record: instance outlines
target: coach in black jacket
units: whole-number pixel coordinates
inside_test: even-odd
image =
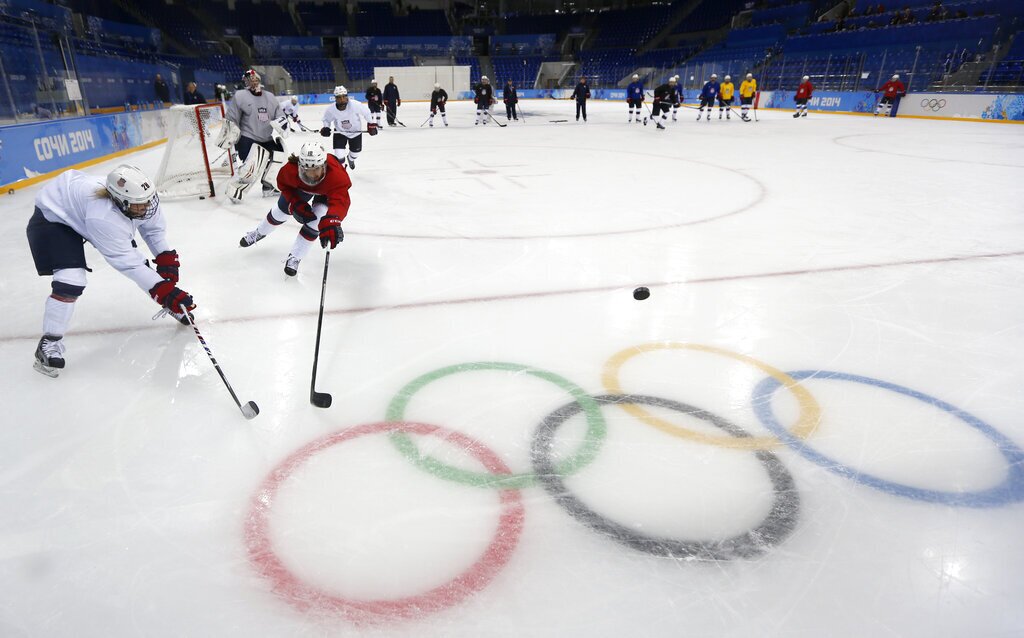
[[[397,109],[401,104],[400,96],[398,88],[394,81],[394,77],[390,75],[388,84],[384,87],[383,96],[383,100],[385,105],[386,111],[387,122],[389,126],[394,126],[396,121]]]
[[[570,97],[576,99],[576,120],[579,121],[581,114],[585,123],[587,119],[586,108],[586,100],[591,97],[590,90],[586,83],[586,78],[582,77]]]
[[[511,80],[507,80],[503,92],[503,101],[506,107],[506,113],[507,119],[512,119],[518,121],[516,106],[518,102],[518,98],[516,90]]]

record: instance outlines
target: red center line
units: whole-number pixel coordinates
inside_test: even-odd
[[[869,264],[857,264],[760,273],[715,276],[681,280],[644,283],[648,288],[798,276],[836,272],[869,270],[893,267],[959,262],[983,259],[992,259],[1024,256],[1024,250],[1010,252],[941,257]],[[348,315],[422,308],[437,306],[497,302],[613,291],[629,288],[632,284],[615,284],[606,286],[505,294],[441,300],[421,301],[398,304],[325,310],[324,315]],[[319,312],[307,311],[221,319],[216,323],[227,324],[286,319],[314,316]],[[154,323],[150,325],[127,327],[114,327],[73,332],[74,336],[117,334],[166,328],[167,323]],[[0,343],[22,340],[37,340],[39,334],[0,337]]]

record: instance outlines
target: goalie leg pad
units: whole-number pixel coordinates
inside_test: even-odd
[[[272,153],[259,144],[253,144],[242,166],[236,175],[228,184],[229,195],[232,200],[240,201],[249,188],[263,177],[269,168]]]

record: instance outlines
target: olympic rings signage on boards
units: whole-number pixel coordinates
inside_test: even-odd
[[[921,100],[920,105],[923,108],[936,112],[944,108],[947,103],[945,99],[939,98],[926,98]]]
[[[794,478],[772,449],[786,446],[807,460],[859,484],[900,498],[959,507],[990,508],[1024,501],[1024,449],[978,417],[934,397],[887,381],[847,373],[817,370],[783,371],[749,356],[714,346],[688,343],[660,342],[629,347],[608,358],[601,375],[606,394],[592,395],[578,385],[554,373],[525,365],[505,362],[473,362],[448,366],[421,375],[402,387],[388,405],[384,422],[348,428],[315,440],[290,455],[269,473],[252,499],[246,525],[246,542],[251,563],[271,583],[274,593],[300,610],[332,613],[358,623],[373,623],[421,615],[454,606],[488,585],[512,556],[524,526],[525,512],[521,490],[539,486],[574,519],[601,536],[638,552],[666,558],[720,561],[759,557],[787,540],[799,522],[800,497]],[[348,599],[305,582],[288,568],[275,549],[269,528],[278,489],[315,454],[359,437],[386,434],[398,453],[425,472],[448,482],[496,491],[502,508],[492,542],[471,566],[448,583],[418,595],[392,600]],[[752,452],[764,470],[774,498],[766,516],[752,528],[731,538],[699,539],[668,538],[647,534],[596,510],[572,492],[563,479],[584,469],[598,457],[608,432],[603,410],[615,406],[663,433],[697,443]],[[1000,485],[971,492],[944,491],[902,484],[862,472],[816,451],[809,441],[822,426],[822,410],[804,381],[857,383],[905,396],[949,413],[993,442],[1005,460],[1009,472]],[[436,425],[405,421],[410,401],[440,378],[483,371],[495,371],[532,376],[565,391],[570,400],[544,417],[535,430],[530,448],[531,472],[513,472],[495,451],[465,434]],[[772,436],[754,436],[728,420],[690,403],[627,391],[619,377],[622,366],[635,357],[662,350],[705,353],[737,361],[765,374],[751,392],[754,414]],[[415,439],[425,436],[437,437],[455,445],[475,459],[483,471],[466,470],[421,453]],[[551,455],[561,425],[582,413],[587,427],[579,448],[557,463]],[[773,398],[782,388],[796,400],[800,413],[793,424],[783,426],[773,411]],[[685,413],[722,431],[713,435],[681,427],[649,411]]]

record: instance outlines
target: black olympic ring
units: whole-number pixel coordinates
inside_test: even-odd
[[[572,516],[590,528],[636,550],[653,555],[679,559],[726,560],[759,556],[786,539],[795,529],[799,515],[800,499],[792,476],[775,454],[764,450],[755,450],[754,454],[767,471],[775,496],[770,512],[761,524],[747,532],[731,538],[709,541],[687,540],[648,536],[599,514],[568,490],[551,457],[552,440],[557,429],[570,418],[581,411],[579,403],[571,402],[557,409],[546,417],[537,428],[531,447],[531,459],[537,478],[552,498]],[[721,417],[690,405],[658,397],[626,394],[619,394],[593,396],[599,405],[640,404],[655,406],[686,413],[708,422],[738,438],[752,436],[738,426]]]
[[[933,112],[938,111],[945,107],[947,103],[945,99],[926,98],[921,100],[921,107],[929,109],[933,111]]]

